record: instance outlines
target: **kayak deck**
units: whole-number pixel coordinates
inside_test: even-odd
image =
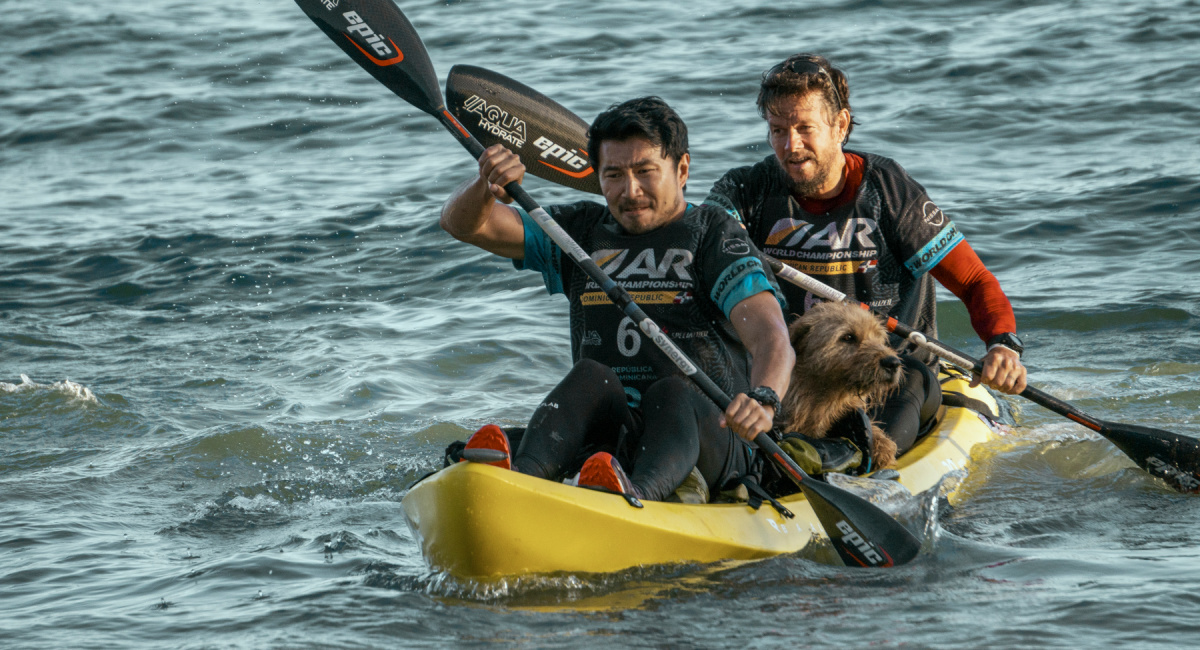
[[[814,511],[801,492],[779,500],[796,515],[786,520],[767,503],[757,510],[743,503],[694,505],[646,501],[643,508],[635,508],[620,496],[566,485],[482,464],[462,462],[438,472],[413,487],[401,502],[405,516],[430,566],[460,578],[489,579],[534,573],[619,571],[633,566],[683,562],[706,563],[729,559],[758,559],[797,551],[824,534]],[[967,467],[973,445],[995,438],[997,434],[973,411],[950,407],[939,427],[897,460],[898,482],[915,494],[935,486],[946,474]],[[958,377],[945,382],[942,388],[967,394],[995,408],[994,399],[982,388],[971,389]]]

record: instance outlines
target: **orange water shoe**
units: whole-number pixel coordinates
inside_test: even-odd
[[[597,452],[587,459],[581,468],[578,483],[580,487],[594,488],[635,497],[639,496],[638,492],[616,459],[610,454],[606,452]]]
[[[467,442],[463,451],[464,460],[475,462],[480,462],[505,469],[511,469],[511,450],[507,436],[497,425],[489,424],[484,426],[474,433]]]

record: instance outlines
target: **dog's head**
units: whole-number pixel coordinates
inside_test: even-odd
[[[902,374],[901,361],[897,353],[888,343],[887,333],[882,324],[868,311],[845,303],[821,303],[810,309],[789,328],[792,345],[796,353],[796,363],[793,370],[793,381],[820,382],[833,392],[848,391],[869,399],[880,398],[899,385]]]

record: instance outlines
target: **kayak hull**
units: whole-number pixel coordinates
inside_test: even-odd
[[[407,523],[418,540],[428,565],[461,578],[483,580],[531,574],[613,572],[636,566],[683,562],[706,563],[729,559],[752,560],[798,551],[824,534],[813,509],[801,493],[780,500],[796,517],[786,520],[767,503],[756,510],[745,504],[692,505],[647,501],[639,509],[617,495],[583,489],[477,463],[462,462],[438,472],[413,487],[401,502]],[[939,427],[898,460],[899,483],[915,494],[933,487],[947,474],[967,467],[972,446],[998,436],[974,411],[950,407]],[[995,401],[982,389],[971,389],[961,379],[949,379],[943,388],[967,394],[995,408]]]

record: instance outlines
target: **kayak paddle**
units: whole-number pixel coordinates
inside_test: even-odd
[[[1173,488],[1184,493],[1200,493],[1200,441],[1195,438],[1149,427],[1111,422],[1095,418],[1072,405],[1028,384],[1019,395],[1096,432],[1110,441],[1138,465],[1152,475],[1161,478]],[[931,339],[892,317],[852,298],[781,262],[763,254],[776,274],[826,300],[848,302],[872,311],[883,319],[887,330],[977,375],[981,375],[983,370],[981,361],[935,339]]]
[[[551,164],[558,164],[566,152],[587,151],[587,124],[570,111],[529,87],[498,73],[474,66],[460,65],[452,68],[446,85],[452,112],[487,145],[502,142],[520,156],[528,171],[542,178],[588,192],[600,193],[598,182],[587,184],[581,179],[563,183],[563,174],[555,171]],[[1200,493],[1200,440],[1159,429],[1100,420],[1032,386],[1028,387],[1019,395],[1090,429],[1109,440],[1139,466],[1181,492]],[[876,310],[889,331],[977,375],[982,373],[981,362]],[[770,256],[759,253],[778,276],[826,300],[851,302],[866,309],[870,307]],[[488,116],[475,109],[485,104],[492,115],[502,115],[504,122],[526,135],[523,143],[500,139],[484,123]]]
[[[485,149],[446,109],[431,61],[416,31],[391,0],[295,0],[302,10],[349,56],[399,97],[434,117],[477,159]],[[921,544],[910,531],[878,507],[848,491],[812,479],[765,434],[760,434],[754,442],[802,488],[839,555],[849,566],[886,567],[907,563],[917,555]],[[604,273],[583,249],[515,181],[504,188],[560,248],[572,258],[638,326],[642,333],[662,350],[685,375],[692,379],[723,412],[732,400],[678,348],[634,302],[627,292]],[[570,164],[562,152],[556,160]],[[595,175],[579,172],[582,178]]]

